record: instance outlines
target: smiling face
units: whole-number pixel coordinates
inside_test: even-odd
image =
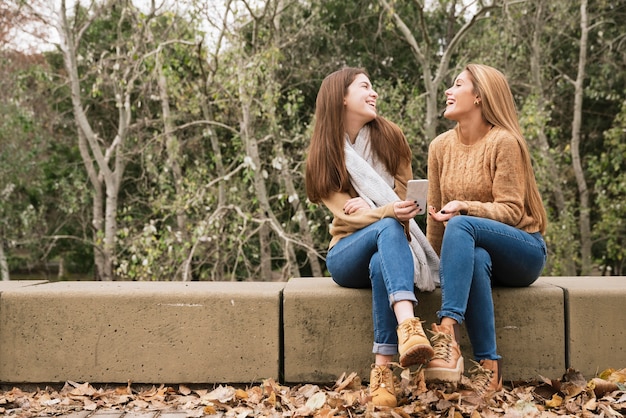
[[[481,112],[480,107],[474,101],[481,101],[474,91],[474,86],[470,75],[467,71],[463,71],[455,80],[453,86],[445,91],[446,99],[446,108],[443,115],[448,119],[457,121],[469,115],[473,112]]]
[[[356,76],[354,80],[349,86],[346,94],[344,98],[344,107],[346,114],[346,120],[349,125],[360,125],[362,126],[376,118],[376,102],[378,95],[373,89],[369,79],[366,75],[361,73]]]

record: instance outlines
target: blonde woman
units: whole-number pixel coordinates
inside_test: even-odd
[[[412,178],[411,153],[407,140],[398,126],[377,114],[377,94],[364,70],[356,68],[345,68],[327,76],[323,81],[316,100],[315,122],[306,164],[306,187],[309,200],[315,203],[322,203],[332,212],[331,239],[325,265],[339,286],[354,288],[371,288],[375,363],[370,374],[370,393],[374,406],[397,406],[391,362],[398,353],[402,367],[425,363],[432,357],[433,351],[419,319],[414,316],[415,297],[415,283],[430,271],[437,272],[438,257],[413,220],[420,208],[415,201],[405,201],[407,182]],[[413,251],[421,257],[428,269],[415,269]],[[421,241],[425,249],[418,246]]]
[[[429,190],[429,217],[427,225],[427,236],[433,247],[440,255],[440,279],[442,291],[442,305],[438,315],[441,324],[433,324],[431,342],[436,353],[425,369],[426,380],[458,382],[464,370],[464,363],[458,344],[458,324],[465,323],[477,365],[471,370],[473,391],[481,395],[500,390],[502,386],[500,357],[497,353],[493,302],[491,285],[518,287],[529,286],[539,277],[545,264],[547,252],[543,236],[547,224],[546,214],[537,186],[527,145],[521,133],[512,94],[505,77],[500,71],[485,65],[470,64],[456,78],[453,85],[445,91],[446,101],[445,117],[456,122],[456,126],[433,140],[429,148],[428,168]]]

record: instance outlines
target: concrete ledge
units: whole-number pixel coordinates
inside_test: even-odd
[[[371,291],[340,288],[329,278],[295,278],[286,283],[248,282],[70,282],[49,283],[42,281],[0,282],[0,383],[52,383],[70,380],[97,383],[122,383],[130,380],[136,383],[249,383],[271,378],[285,382],[329,383],[345,372],[356,372],[366,380],[373,358],[372,349]],[[504,376],[506,380],[528,380],[543,376],[557,379],[569,367],[577,368],[588,378],[606,368],[623,368],[626,364],[626,312],[623,307],[626,296],[626,277],[543,277],[527,289],[494,288],[494,296],[499,352],[504,358]],[[428,325],[436,320],[436,312],[440,306],[440,290],[418,295],[419,303],[416,312]],[[463,330],[461,344],[466,358],[473,358],[467,336]]]
[[[33,286],[46,283],[48,282],[44,280],[17,280],[15,281],[0,281],[0,296],[3,292],[24,287]]]
[[[328,382],[334,380],[344,372],[356,371],[362,378],[369,378],[369,366],[372,362],[372,338],[371,291],[362,289],[349,289],[338,286],[329,278],[295,278],[288,282],[283,293],[285,378],[286,382]]]
[[[546,277],[545,282],[561,287],[565,293],[567,319],[565,327],[568,340],[566,355],[569,364],[582,372],[584,376],[594,376],[608,368],[622,368],[626,366],[626,277]]]
[[[289,382],[324,382],[333,380],[343,372],[355,371],[362,377],[367,378],[374,359],[372,352],[373,330],[371,311],[371,290],[342,289],[329,278],[297,278],[289,281],[284,291],[285,380]],[[560,376],[566,368],[565,358],[564,305],[563,289],[540,280],[528,288],[495,288],[493,292],[499,353],[504,357],[504,379],[509,380],[526,380],[536,378],[540,374],[547,376]],[[441,298],[440,288],[431,293],[419,293],[416,313],[425,323],[425,328],[437,321],[436,312],[440,307]],[[462,350],[466,359],[473,358],[467,335],[463,327],[461,339]],[[470,362],[466,360],[466,368],[470,368]]]
[[[97,382],[193,383],[212,382],[247,382],[270,377],[280,379],[281,351],[281,293],[285,283],[227,282],[60,282],[17,287],[3,291],[0,297],[0,382],[63,382],[67,380]]]

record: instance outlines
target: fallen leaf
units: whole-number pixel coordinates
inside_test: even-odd
[[[306,407],[309,408],[314,411],[323,407],[326,402],[326,397],[325,393],[320,391],[311,396],[306,403]]]
[[[356,372],[352,372],[349,376],[345,377],[345,371],[340,378],[336,381],[334,389],[338,392],[340,392],[345,389],[350,389],[354,390],[360,388],[361,384],[361,380]]]
[[[597,398],[602,398],[606,394],[613,391],[618,390],[617,384],[600,378],[593,378],[588,382],[587,387],[588,389],[592,390]]]
[[[425,383],[422,371],[419,367],[415,372],[403,371],[397,386],[399,406],[395,408],[376,408],[371,403],[367,386],[362,384],[359,376],[354,373],[344,373],[331,388],[310,384],[284,386],[271,379],[266,379],[259,384],[244,388],[223,384],[210,390],[183,385],[134,387],[130,381],[126,386],[95,388],[89,383],[66,382],[60,390],[49,387],[28,391],[15,386],[8,391],[0,391],[0,416],[21,418],[47,417],[82,413],[87,416],[106,415],[108,410],[117,415],[134,414],[159,414],[155,411],[181,411],[186,417],[237,418],[257,417],[276,418],[344,418],[357,417],[380,418],[406,418],[414,416],[455,418],[459,417],[482,418],[550,418],[561,416],[591,418],[599,417],[614,418],[626,416],[626,385],[620,381],[625,369],[610,369],[600,374],[608,380],[597,377],[586,383],[580,373],[570,368],[560,379],[539,378],[537,382],[516,382],[513,388],[507,388],[487,398],[460,396],[459,388],[463,388],[469,381],[465,375],[459,385]],[[595,389],[606,383],[613,385],[602,397],[597,396]]]
[[[563,402],[563,398],[557,394],[554,394],[551,400],[545,402],[545,405],[550,408],[557,408],[561,406]]]
[[[233,399],[235,392],[234,388],[228,386],[224,386],[220,385],[219,387],[208,393],[201,398],[212,400],[216,400],[222,403],[226,403]]]
[[[248,397],[248,393],[245,391],[241,389],[237,389],[235,392],[235,398],[238,399],[247,399]]]

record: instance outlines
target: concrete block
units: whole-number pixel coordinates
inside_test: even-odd
[[[46,283],[48,282],[44,280],[11,280],[7,281],[0,281],[0,298],[2,293],[6,291],[29,286],[34,286]]]
[[[568,366],[580,371],[588,379],[608,368],[622,369],[626,364],[626,309],[624,308],[626,300],[626,277],[588,276],[590,277],[546,277],[546,281],[563,289],[565,294],[567,309],[566,325]]]
[[[495,287],[493,291],[498,352],[503,357],[503,376],[505,380],[512,381],[538,379],[539,375],[554,378],[559,377],[566,371],[565,352],[565,330],[564,299],[563,290],[546,282],[544,278],[540,278],[533,285],[523,288]],[[472,358],[466,353],[466,358]],[[468,361],[465,368],[469,367]]]
[[[323,383],[335,381],[343,372],[349,373],[355,371],[362,377],[369,376],[368,370],[373,358],[371,353],[372,339],[371,290],[348,289],[337,286],[330,278],[294,278],[289,280],[283,292],[284,355],[285,382],[300,382]]]
[[[286,284],[283,296],[285,382],[332,382],[344,372],[356,372],[364,379],[368,379],[370,366],[375,359],[372,353],[373,331],[371,308],[371,291],[364,289],[349,289],[338,286],[329,278],[293,278]],[[560,376],[565,370],[564,297],[561,288],[540,281],[527,288],[493,288],[497,338],[499,354],[504,357],[504,379],[509,380],[527,380],[537,378],[539,374],[546,376]],[[440,288],[431,293],[418,293],[418,305],[415,313],[425,322],[424,327],[429,329],[431,323],[438,322],[436,312],[440,309],[441,299]],[[473,356],[465,328],[461,327],[461,345],[467,369],[471,366],[470,360]]]
[[[281,293],[285,283],[247,282],[59,282],[5,290],[0,301],[0,382],[62,382],[67,380],[118,383],[130,381],[137,383],[162,383],[249,382],[269,378],[279,379],[281,360]]]
[[[283,295],[284,347],[284,369],[286,382],[306,382],[327,383],[335,380],[343,373],[357,372],[362,379],[369,379],[370,366],[375,361],[372,353],[373,339],[373,330],[371,306],[371,290],[342,288],[333,282],[331,278],[307,278],[292,278],[285,287]],[[418,305],[415,313],[428,323],[435,322],[436,312],[440,305],[440,293],[418,293]]]

